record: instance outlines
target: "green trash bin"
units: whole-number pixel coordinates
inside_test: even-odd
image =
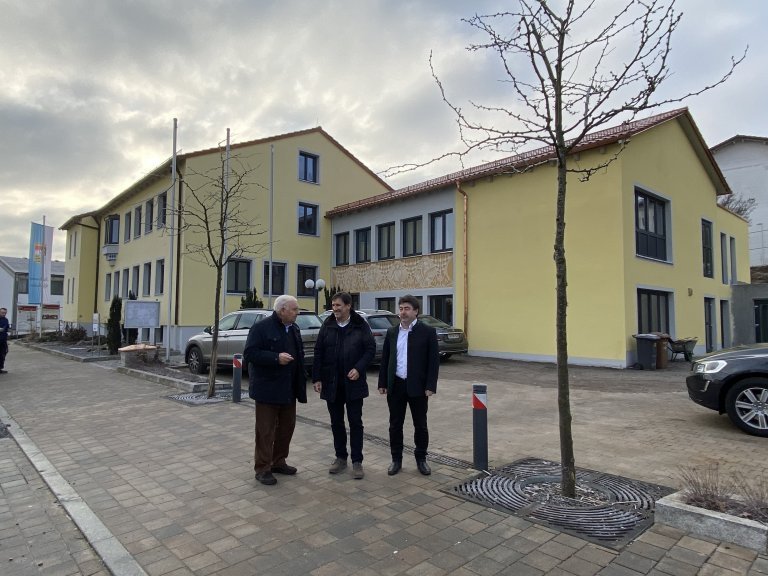
[[[637,364],[644,370],[655,370],[657,362],[657,344],[661,337],[654,334],[636,334],[632,336],[636,339],[637,345]]]

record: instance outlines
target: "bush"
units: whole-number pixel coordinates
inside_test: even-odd
[[[241,298],[241,305],[240,309],[259,309],[263,308],[263,301],[258,298],[257,293],[255,287],[253,290],[247,289],[245,296]]]
[[[120,323],[122,314],[122,300],[119,296],[115,295],[111,302],[108,322],[107,323],[107,344],[111,355],[117,354],[122,342],[122,336]]]
[[[63,331],[61,335],[61,339],[65,342],[78,342],[85,339],[87,335],[86,329],[78,325],[74,325],[66,324]]]
[[[749,480],[741,473],[733,473],[726,476],[721,475],[717,463],[700,468],[692,467],[683,467],[680,473],[685,503],[709,510],[730,514],[768,524],[768,480],[764,475],[753,480]]]

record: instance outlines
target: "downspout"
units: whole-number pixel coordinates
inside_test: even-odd
[[[456,188],[463,198],[463,205],[462,209],[463,217],[462,229],[463,243],[463,261],[462,265],[463,285],[463,328],[467,337],[469,337],[468,322],[468,302],[469,298],[468,291],[468,240],[467,236],[468,226],[468,197],[466,193],[461,187],[461,180],[456,180]]]

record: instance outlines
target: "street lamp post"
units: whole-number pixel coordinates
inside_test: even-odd
[[[305,287],[309,290],[314,290],[315,292],[314,296],[315,302],[315,313],[318,314],[318,302],[319,292],[325,288],[326,284],[323,279],[319,279],[316,281],[309,279],[305,281]]]

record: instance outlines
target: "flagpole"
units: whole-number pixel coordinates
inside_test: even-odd
[[[38,309],[37,320],[39,329],[39,333],[42,337],[43,330],[42,313],[44,302],[44,286],[43,288],[45,277],[45,263],[47,250],[46,241],[46,216],[43,214],[42,227],[42,245],[41,264],[40,291],[40,296]]]

